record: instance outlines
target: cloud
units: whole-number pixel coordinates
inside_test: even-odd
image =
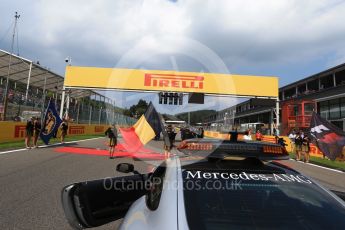
[[[77,62],[79,57],[85,62],[97,62],[92,55],[105,57],[114,62],[145,37],[151,39],[146,39],[146,51],[152,49],[160,50],[166,47],[172,50],[177,47],[165,40],[161,40],[162,36],[168,37],[185,36],[196,40],[206,45],[221,57],[227,60],[233,60],[228,65],[274,63],[282,61],[294,61],[296,53],[301,58],[310,58],[328,49],[334,49],[343,43],[345,25],[342,21],[342,16],[345,12],[345,5],[332,1],[221,1],[203,1],[203,4],[196,0],[174,2],[159,0],[148,1],[143,0],[139,1],[73,1],[64,0],[60,1],[37,1],[27,5],[29,9],[25,10],[20,21],[22,38],[43,50],[50,49],[60,53],[60,57],[71,51]],[[25,4],[26,1],[17,1],[10,6]],[[84,60],[85,54],[89,58]]]

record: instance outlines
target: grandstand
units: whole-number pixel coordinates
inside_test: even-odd
[[[49,101],[54,100],[58,111],[60,111],[63,89],[64,77],[40,65],[39,62],[35,62],[0,49],[0,121],[24,121],[32,116],[42,116]],[[68,113],[70,121],[80,124],[110,124],[115,122],[121,125],[133,125],[134,119],[122,115],[122,109],[115,107],[115,101],[93,90],[71,89],[65,92],[69,100],[66,100],[62,110],[64,114]],[[7,107],[5,110],[6,82],[7,76],[9,76],[9,80],[7,98]],[[9,71],[10,57],[11,59],[11,66]]]

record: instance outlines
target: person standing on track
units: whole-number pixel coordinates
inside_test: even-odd
[[[305,163],[309,163],[310,155],[310,140],[308,136],[309,135],[305,135],[303,139],[302,145],[303,153],[304,155],[303,160]]]
[[[107,135],[109,139],[109,157],[110,159],[114,159],[114,153],[115,147],[117,144],[117,136],[118,134],[115,123],[113,126],[114,127],[110,127],[106,130],[105,135]]]
[[[170,154],[171,150],[173,147],[174,141],[176,134],[174,131],[172,126],[170,125],[169,124],[166,128],[166,131],[167,135],[168,136],[164,137],[164,152],[165,158],[170,158]]]
[[[27,122],[25,130],[26,130],[25,142],[26,148],[27,149],[31,149],[31,139],[33,135],[34,130],[33,119],[34,118],[30,118]]]
[[[68,124],[66,119],[63,119],[63,121],[60,126],[61,132],[61,143],[64,143],[66,135],[67,135],[68,128]]]
[[[300,132],[298,132],[295,139],[295,143],[296,157],[296,161],[299,161],[301,157],[302,148],[303,142],[303,138]]]
[[[296,154],[296,148],[295,144],[296,134],[294,129],[289,135],[288,138],[290,139],[291,149],[292,153]]]
[[[256,141],[261,141],[263,136],[260,131],[261,130],[257,130],[255,135],[256,139]]]
[[[200,138],[204,138],[204,130],[201,126],[198,130],[198,132],[197,137]]]
[[[34,148],[37,148],[38,146],[37,144],[38,138],[40,134],[41,130],[41,124],[38,118],[36,117],[34,121],[33,128],[33,142]]]
[[[250,140],[251,142],[252,138],[250,132],[250,130],[246,130],[243,136],[243,140]]]

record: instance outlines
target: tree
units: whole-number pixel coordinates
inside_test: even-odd
[[[144,100],[140,99],[136,106],[138,107],[136,108],[143,108],[147,109],[148,107],[148,103]]]
[[[124,111],[124,115],[132,117],[140,118],[139,117],[144,114],[148,107],[148,103],[144,100],[140,99],[136,105],[132,105],[129,109],[125,109]]]

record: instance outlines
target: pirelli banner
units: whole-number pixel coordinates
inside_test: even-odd
[[[151,70],[129,69],[104,68],[67,66],[66,71],[64,86],[68,88],[99,89],[112,89],[121,90],[144,91],[156,91],[189,92],[204,93],[208,95],[228,95],[241,96],[278,97],[278,77],[272,77],[254,76],[242,75],[207,73],[186,72],[166,71]]]

